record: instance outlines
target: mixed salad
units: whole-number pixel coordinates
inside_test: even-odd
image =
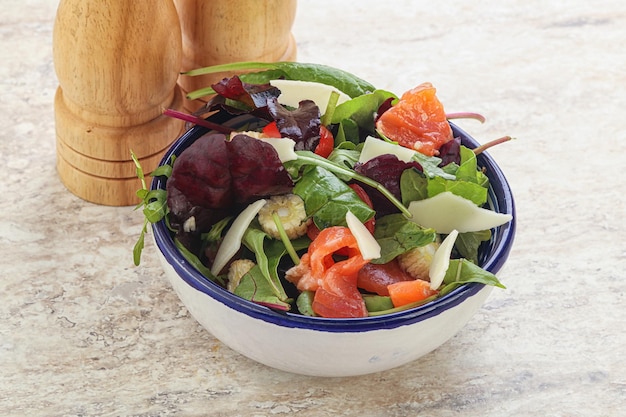
[[[479,246],[491,238],[491,229],[511,220],[511,216],[486,209],[489,180],[475,159],[481,149],[467,149],[454,135],[436,91],[430,83],[423,83],[399,97],[344,71],[322,65],[284,62],[276,63],[239,63],[192,70],[188,76],[225,71],[247,71],[190,94],[189,98],[212,97],[201,111],[192,115],[169,110],[165,112],[209,129],[168,164],[161,166],[151,175],[167,177],[166,190],[148,190],[138,160],[136,169],[145,186],[138,192],[146,221],[134,251],[135,263],[139,264],[147,225],[164,219],[181,253],[208,279],[239,296],[272,309],[307,315],[338,318],[379,315],[421,305],[448,293],[460,285],[471,282],[504,287],[496,277],[479,266]]]

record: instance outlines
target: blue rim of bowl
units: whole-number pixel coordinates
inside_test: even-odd
[[[411,309],[379,316],[373,316],[362,318],[333,318],[311,317],[289,312],[279,312],[246,300],[227,291],[217,284],[204,277],[199,271],[183,258],[176,247],[164,220],[152,225],[155,241],[159,250],[178,275],[182,279],[190,286],[232,309],[259,320],[285,327],[319,331],[353,333],[394,328],[419,322],[442,313],[478,293],[485,285],[476,283],[462,285],[444,296],[428,303]],[[487,152],[482,152],[477,158],[479,166],[484,168],[490,180],[488,195],[489,203],[494,211],[510,214],[514,217],[510,222],[492,230],[492,238],[481,251],[490,254],[479,261],[483,268],[495,274],[500,270],[506,261],[512,248],[516,226],[515,202],[510,187],[503,172]],[[178,155],[194,141],[209,131],[205,127],[195,126],[179,137],[165,154],[159,165],[169,163],[173,155]],[[450,123],[456,137],[461,137],[462,144],[470,148],[478,147],[478,143],[459,127]],[[151,184],[151,189],[164,189],[166,180],[162,177],[154,177]],[[216,123],[223,123],[229,119],[218,113],[212,120]],[[498,189],[493,189],[494,183]]]

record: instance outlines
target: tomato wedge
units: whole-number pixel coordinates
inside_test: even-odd
[[[359,185],[355,183],[350,183],[349,186],[358,196],[359,198],[371,208],[373,209],[373,204],[370,197],[363,188]],[[370,233],[373,234],[375,230],[375,217],[371,217],[373,218],[368,219],[364,224]]]
[[[385,264],[375,264],[369,263],[363,266],[358,273],[357,286],[363,290],[383,296],[389,296],[388,285],[398,282],[405,281],[414,280],[414,278],[405,272],[400,266],[396,258]]]
[[[376,123],[376,127],[383,135],[405,147],[410,148],[429,156],[438,155],[438,151],[441,146],[453,138],[453,133],[449,124],[442,104],[436,96],[436,90],[431,83],[426,82],[404,93],[396,104],[380,115]]]
[[[281,134],[278,128],[276,121],[275,121],[268,124],[262,129],[262,133],[266,136],[272,138],[281,138]]]
[[[314,151],[314,153],[327,159],[329,155],[330,155],[334,148],[334,138],[332,133],[326,126],[322,125],[320,127],[320,138],[319,142]]]

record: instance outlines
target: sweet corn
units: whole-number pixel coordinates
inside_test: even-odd
[[[294,194],[288,194],[270,197],[266,203],[261,209],[258,214],[258,219],[261,226],[266,233],[273,238],[280,239],[280,235],[273,218],[273,214],[277,213],[289,239],[293,240],[306,234],[307,228],[311,221],[307,216],[302,198]]]
[[[243,276],[253,268],[256,264],[252,260],[246,259],[239,259],[232,262],[229,268],[228,275],[228,279],[227,290],[230,292],[234,292],[241,280]]]
[[[403,270],[414,278],[423,280],[430,281],[429,275],[429,271],[433,256],[440,245],[440,241],[436,241],[424,246],[418,247],[410,250],[398,256],[398,261],[400,266]]]

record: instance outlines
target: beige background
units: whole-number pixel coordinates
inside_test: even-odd
[[[625,310],[626,240],[625,214],[626,94],[626,3],[620,0],[581,1],[531,0],[501,1],[300,1],[294,29],[300,60],[334,65],[359,75],[380,87],[400,93],[426,80],[434,83],[448,111],[476,111],[488,117],[484,126],[470,120],[459,124],[483,142],[509,133],[518,139],[491,151],[508,176],[518,203],[518,236],[510,260],[499,276],[509,288],[494,291],[482,309],[456,337],[423,359],[391,371],[359,378],[325,379],[290,375],[253,363],[220,344],[190,317],[161,274],[152,245],[148,243],[141,268],[132,266],[131,250],[141,227],[141,214],[129,208],[102,207],[84,202],[65,190],[55,171],[55,139],[52,101],[57,84],[51,53],[51,34],[57,2],[52,0],[3,1],[0,22],[0,257],[0,416],[117,416],[283,416],[620,416],[626,408]]]

